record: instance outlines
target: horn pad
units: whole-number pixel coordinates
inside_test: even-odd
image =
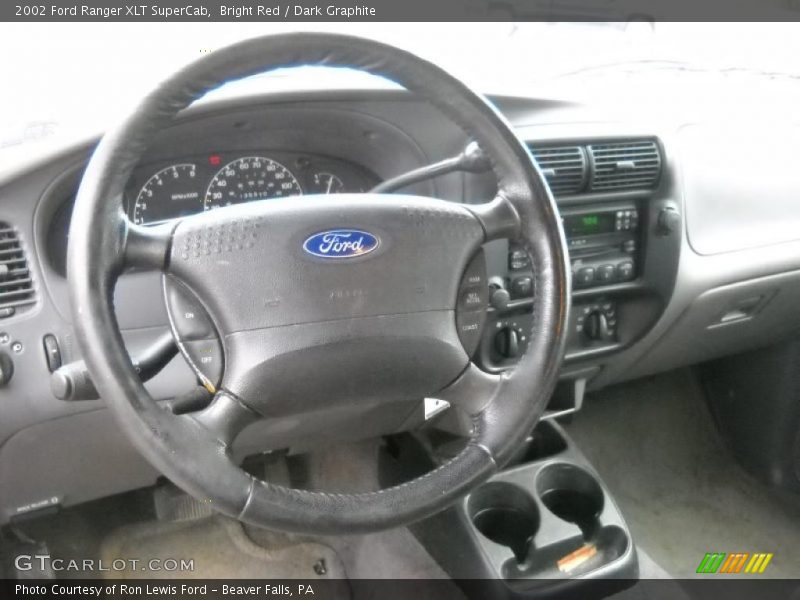
[[[209,315],[223,347],[227,366],[221,386],[267,417],[312,410],[338,402],[374,403],[420,397],[436,392],[457,377],[469,362],[457,328],[456,310],[462,274],[483,240],[483,229],[473,214],[458,204],[411,196],[373,196],[361,194],[272,200],[223,208],[181,221],[174,232],[168,273],[190,288]]]

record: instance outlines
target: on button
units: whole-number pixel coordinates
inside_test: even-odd
[[[191,291],[182,284],[172,279],[165,279],[166,297],[171,318],[180,339],[185,340],[198,340],[207,339],[216,335],[209,316]]]

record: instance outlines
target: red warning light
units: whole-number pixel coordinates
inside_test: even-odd
[[[218,155],[210,155],[208,161],[209,159],[209,163],[213,166],[218,166],[221,162],[221,157]]]

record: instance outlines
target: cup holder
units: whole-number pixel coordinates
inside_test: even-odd
[[[604,493],[596,479],[586,471],[574,465],[562,463],[547,465],[539,474],[536,481],[536,490],[543,504],[555,515],[565,521],[573,523],[579,527],[587,540],[597,534],[598,518],[604,508]]]
[[[476,529],[485,537],[496,543],[511,548],[518,562],[523,562],[528,552],[530,541],[539,528],[539,513],[534,499],[520,487],[506,482],[490,482],[480,487],[470,495],[468,502],[468,514]]]

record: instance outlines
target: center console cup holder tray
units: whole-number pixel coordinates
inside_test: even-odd
[[[573,444],[559,424],[551,422],[539,424],[521,452],[510,462],[510,466],[473,491],[459,506],[460,518],[466,520],[469,536],[478,547],[481,561],[469,567],[460,563],[454,566],[454,572],[462,577],[474,577],[476,572],[486,573],[488,578],[499,578],[512,597],[524,598],[532,594],[558,595],[558,590],[573,589],[587,579],[615,580],[620,589],[630,586],[638,575],[638,561],[627,525],[602,481],[585,458]]]

